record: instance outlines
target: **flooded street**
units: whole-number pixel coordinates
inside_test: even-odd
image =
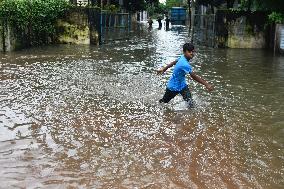
[[[284,57],[275,56],[266,50],[230,49],[214,49],[196,46],[197,53],[192,63],[194,71],[215,86],[215,90],[209,94],[202,85],[190,80],[189,84],[197,107],[193,109],[187,109],[181,96],[165,105],[157,103],[163,95],[172,70],[160,77],[155,74],[156,69],[180,56],[182,44],[189,41],[187,27],[175,27],[170,31],[158,30],[155,24],[151,32],[144,25],[141,30],[135,32],[129,40],[115,42],[98,47],[64,45],[36,48],[0,55],[0,188],[159,188],[196,188],[203,189],[242,188],[279,189],[284,187]]]

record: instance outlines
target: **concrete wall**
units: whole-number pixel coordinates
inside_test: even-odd
[[[66,44],[66,43],[70,44],[74,44],[97,45],[99,44],[100,16],[98,10],[94,9],[82,8],[75,8],[77,9],[73,9],[67,13],[63,19],[58,20],[57,25],[57,43]]]
[[[256,25],[249,24],[246,17],[242,16],[242,17],[238,18],[235,20],[228,23],[228,32],[227,47],[232,48],[264,48],[266,47],[266,43],[265,36],[264,32],[258,29]]]
[[[74,9],[66,13],[65,17],[57,21],[56,26],[56,34],[48,43],[67,44],[83,44],[88,45],[92,44],[97,45],[99,44],[99,35],[97,26],[99,25],[98,14],[94,11],[87,9],[82,8],[78,9]],[[27,47],[27,40],[22,38],[21,36],[17,36],[12,27],[4,26],[0,25],[0,51],[6,51],[8,52]]]
[[[70,11],[66,14],[65,18],[58,20],[57,25],[57,43],[70,44],[84,44],[88,45],[91,44],[91,37],[92,38],[97,38],[97,39],[92,41],[92,43],[94,43],[93,41],[97,41],[98,43],[98,32],[92,28],[91,27],[90,25],[88,12],[84,9],[73,9],[75,10]]]
[[[57,24],[57,27],[60,28],[60,32],[59,32],[57,37],[58,43],[67,44],[90,44],[90,31],[88,26],[80,26],[75,24],[71,24],[71,23],[64,20],[59,20]]]
[[[276,27],[275,32],[276,30],[275,37],[275,49],[273,49],[277,52],[281,52],[279,53],[284,54],[284,24],[277,24]]]
[[[9,25],[5,24],[0,26],[0,51],[5,52],[13,51],[16,50],[17,46],[17,38],[15,34],[15,32],[13,32],[13,30]]]
[[[216,14],[215,23],[216,45],[214,45],[218,47],[239,48],[267,48],[269,39],[267,29],[264,24],[267,23],[267,14],[264,12],[248,12],[244,11],[238,12],[232,12],[225,10],[218,10]]]

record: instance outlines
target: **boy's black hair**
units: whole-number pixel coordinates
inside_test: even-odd
[[[194,48],[193,44],[189,43],[185,43],[183,46],[183,52],[189,51],[193,51],[194,49]]]

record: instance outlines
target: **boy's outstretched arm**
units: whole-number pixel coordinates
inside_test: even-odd
[[[197,75],[193,72],[190,74],[192,78],[193,79],[198,82],[202,84],[206,87],[209,92],[213,90],[215,88],[206,81]]]
[[[170,63],[164,67],[161,68],[157,70],[157,74],[162,74],[169,68],[175,65],[178,61],[179,60],[176,60]]]

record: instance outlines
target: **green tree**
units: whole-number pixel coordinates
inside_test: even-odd
[[[168,8],[175,7],[179,7],[186,6],[186,5],[183,0],[166,0],[166,5]]]
[[[284,22],[284,14],[282,13],[276,12],[272,12],[272,13],[268,15],[269,21],[271,23],[275,23],[280,24]]]

